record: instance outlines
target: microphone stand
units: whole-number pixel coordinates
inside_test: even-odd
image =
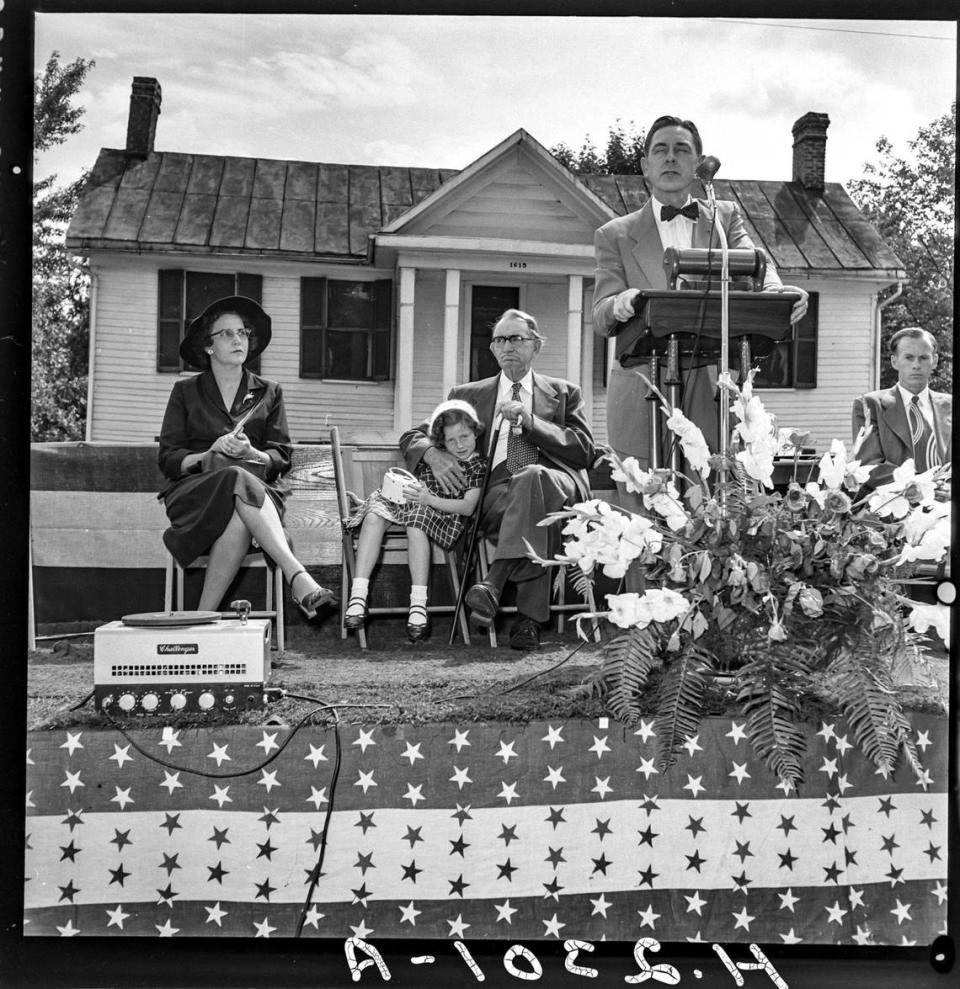
[[[719,370],[721,376],[729,371],[729,252],[727,236],[719,217],[713,185],[713,173],[700,177],[717,220],[716,226],[721,246],[721,344]],[[729,445],[729,402],[721,387],[719,415],[719,450],[721,459],[720,472],[719,504],[722,512],[724,508],[724,493],[723,484],[726,474],[726,461]]]

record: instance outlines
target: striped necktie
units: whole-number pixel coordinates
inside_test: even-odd
[[[919,396],[914,395],[908,406],[908,419],[911,431],[911,437],[913,445],[915,469],[917,473],[922,473],[933,467],[938,466],[940,461],[936,443],[936,439],[928,422],[920,410],[919,401]]]
[[[518,422],[516,427],[511,427],[508,436],[506,460],[506,469],[511,476],[521,470],[524,466],[537,463],[539,458],[539,452],[537,447],[522,435]],[[512,387],[512,401],[520,401],[520,382],[515,382]]]

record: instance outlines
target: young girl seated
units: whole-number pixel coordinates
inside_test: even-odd
[[[361,527],[356,557],[356,571],[344,620],[347,628],[361,628],[366,622],[369,578],[380,554],[384,533],[392,523],[405,526],[408,538],[408,559],[412,585],[407,626],[408,637],[414,642],[428,637],[430,624],[426,609],[428,584],[432,554],[431,543],[448,550],[464,530],[467,519],[477,507],[486,463],[477,449],[477,441],[484,428],[472,406],[460,399],[440,403],[430,418],[429,433],[433,445],[452,454],[464,464],[467,487],[460,498],[445,497],[429,466],[421,459],[416,469],[417,481],[406,485],[402,504],[387,500],[379,489],[370,496],[346,524],[348,528]]]

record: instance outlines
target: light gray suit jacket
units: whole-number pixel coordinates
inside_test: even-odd
[[[639,321],[622,335],[625,325],[613,317],[614,298],[627,288],[660,291],[669,288],[663,265],[663,248],[650,200],[638,211],[611,220],[595,232],[596,263],[593,314],[595,333],[605,337],[617,337],[617,355],[623,354],[642,331]],[[635,371],[622,369],[617,365],[611,376],[607,393],[607,419],[608,441],[623,456],[636,456],[644,466],[649,448],[649,412],[646,387]],[[694,395],[684,403],[691,417],[704,431],[710,443],[715,444],[716,420],[712,390],[699,382],[707,373],[698,369],[690,373],[687,386]],[[755,248],[735,204],[728,201],[717,201],[718,223],[722,222],[729,248]],[[694,225],[692,247],[697,248],[720,248],[720,239],[713,223],[713,209],[708,201],[697,200],[701,215]],[[780,279],[768,257],[764,288],[780,286]]]
[[[865,394],[854,401],[852,420],[854,440],[866,419],[865,408],[869,409],[870,420],[874,428],[865,441],[859,455],[860,463],[880,465],[871,472],[868,486],[873,488],[890,482],[895,468],[914,456],[911,434],[906,411],[898,388],[894,386]],[[948,394],[930,390],[929,394],[933,415],[933,427],[942,464],[952,462],[952,397]]]

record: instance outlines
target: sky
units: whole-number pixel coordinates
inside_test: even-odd
[[[52,50],[66,63],[78,57],[96,60],[78,99],[86,108],[83,131],[35,161],[36,179],[54,172],[63,183],[93,165],[100,147],[124,147],[132,77],[153,75],[163,87],[156,150],[362,164],[462,169],[521,127],[548,149],[561,142],[578,149],[587,137],[601,148],[613,122],[640,131],[662,113],[678,114],[698,123],[707,153],[721,159],[719,178],[773,180],[791,178],[793,123],[808,110],[829,115],[825,180],[839,183],[862,176],[864,163],[877,160],[876,141],[885,135],[902,155],[917,131],[948,111],[956,93],[956,21],[699,18],[225,14],[40,13],[36,17],[35,66],[39,72]]]

